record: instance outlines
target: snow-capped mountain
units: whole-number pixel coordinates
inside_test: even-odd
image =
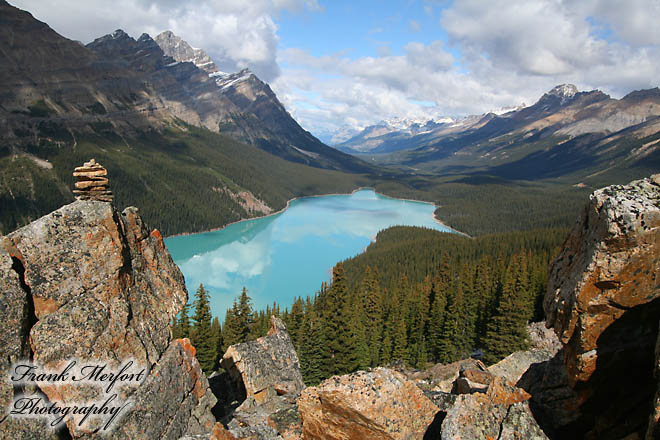
[[[191,62],[199,68],[212,75],[224,74],[217,67],[211,58],[201,49],[195,48],[169,30],[158,34],[154,39],[163,51],[165,55],[170,56],[178,62]]]
[[[435,135],[452,131],[459,127],[465,128],[466,124],[470,125],[477,121],[467,118],[458,119],[449,117],[442,117],[437,119],[427,118],[392,118],[367,127],[342,142],[336,143],[334,147],[349,153],[388,153],[417,147],[433,139]]]

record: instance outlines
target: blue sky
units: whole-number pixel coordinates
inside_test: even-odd
[[[660,67],[660,0],[406,0],[400,1],[288,0],[93,0],[9,0],[12,4],[28,10],[66,37],[87,42],[120,28],[137,38],[144,31],[154,36],[167,28],[208,53],[225,72],[247,67],[269,83],[289,112],[307,129],[327,142],[336,143],[359,130],[380,121],[401,118],[420,120],[449,116],[459,117],[533,102],[557,84],[573,83],[581,90],[599,89],[618,98],[633,90],[658,86]]]
[[[309,51],[313,56],[341,53],[350,58],[388,54],[397,55],[403,54],[404,46],[411,41],[429,43],[435,40],[447,40],[447,35],[437,23],[442,5],[412,0],[404,1],[360,2],[339,0],[323,3],[322,10],[306,10],[295,12],[286,10],[276,19],[281,46],[285,48],[300,48]]]

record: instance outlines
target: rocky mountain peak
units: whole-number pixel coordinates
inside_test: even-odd
[[[210,75],[219,73],[219,70],[211,58],[201,49],[192,47],[191,45],[171,31],[167,30],[156,36],[155,41],[161,48],[166,55],[171,57],[178,62],[191,62]]]
[[[556,86],[552,89],[544,94],[536,104],[544,108],[549,107],[562,106],[572,101],[579,92],[576,86],[569,84],[562,84]]]
[[[573,96],[579,92],[576,86],[572,84],[562,84],[556,86],[546,94],[548,94],[561,97],[565,97],[569,98]]]
[[[130,36],[126,33],[126,32],[121,29],[117,29],[111,34],[112,38],[117,39],[122,38],[126,38]]]
[[[639,101],[647,99],[660,99],[660,88],[656,87],[655,88],[643,90],[637,90],[630,93],[623,97],[621,101]]]

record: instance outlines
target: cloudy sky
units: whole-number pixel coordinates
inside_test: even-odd
[[[618,98],[633,90],[660,86],[660,0],[414,0],[358,2],[349,0],[114,0],[8,0],[13,4],[29,11],[63,35],[86,43],[120,27],[136,38],[144,31],[154,36],[167,28],[209,53],[223,71],[234,71],[247,66],[271,85],[291,114],[306,128],[324,140],[339,139],[341,134],[390,118],[422,118],[476,114],[508,106],[533,103],[544,92],[561,83],[574,83],[580,90],[600,89]]]

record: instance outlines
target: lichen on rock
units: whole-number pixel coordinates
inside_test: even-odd
[[[62,434],[43,426],[44,419],[19,419],[5,416],[0,422],[0,438],[47,438],[60,436],[78,438],[147,439],[160,438],[177,439],[185,435],[210,433],[216,421],[210,411],[216,401],[188,343],[170,340],[170,323],[188,299],[182,274],[172,260],[158,231],[147,232],[135,208],[128,208],[119,215],[108,202],[80,200],[63,207],[0,239],[0,264],[3,268],[0,286],[3,290],[0,311],[0,367],[7,373],[11,362],[27,359],[40,366],[56,368],[72,360],[93,365],[107,365],[109,370],[129,359],[146,369],[146,379],[135,387],[119,388],[119,394],[132,402],[117,425],[109,432],[102,432],[99,425],[80,426],[69,418]],[[66,405],[86,400],[95,389],[91,386],[49,385],[37,388],[49,402]],[[20,389],[13,389],[3,373],[0,396],[6,407]]]

